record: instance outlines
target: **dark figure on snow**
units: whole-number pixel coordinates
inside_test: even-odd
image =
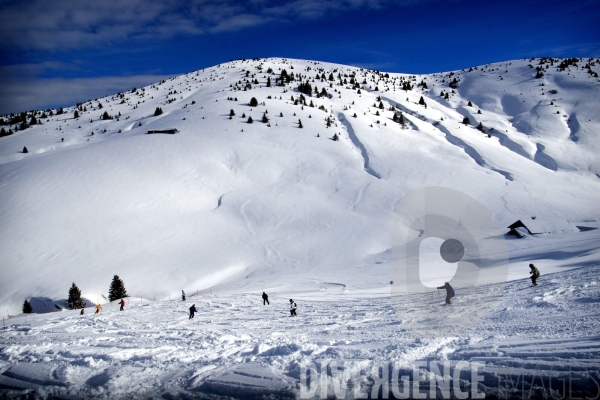
[[[540,277],[540,273],[538,269],[532,264],[529,264],[530,269],[531,269],[530,273],[531,275],[531,279],[533,286],[537,286],[536,280]]]
[[[297,316],[296,312],[297,306],[293,299],[290,299],[290,311],[291,315],[289,316]]]
[[[124,307],[125,303],[123,299],[121,299],[119,303],[120,305],[120,311],[123,311],[124,309]]]
[[[186,297],[184,292],[182,289],[182,301],[185,301],[186,299]]]
[[[189,309],[190,312],[189,319],[193,319],[194,317],[195,312],[199,312],[198,311],[195,306],[195,304],[193,304]]]
[[[451,304],[451,303],[450,299],[455,296],[455,294],[454,290],[451,285],[447,282],[445,282],[445,285],[436,288],[439,289],[446,289],[447,294],[446,299],[446,303],[444,304]]]
[[[80,315],[84,315],[84,308],[82,308],[80,312]]]
[[[262,297],[263,301],[263,305],[267,305],[266,304],[270,305],[268,298],[268,295],[264,292],[263,291]]]

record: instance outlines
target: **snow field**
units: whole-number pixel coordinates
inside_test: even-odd
[[[259,293],[192,298],[187,301],[160,301],[137,304],[133,298],[123,313],[109,306],[95,316],[90,308],[84,317],[74,311],[37,315],[35,321],[13,323],[2,331],[0,381],[4,395],[31,393],[43,398],[54,396],[76,396],[84,398],[130,398],[199,397],[211,395],[252,395],[299,396],[301,367],[310,363],[362,366],[361,377],[352,381],[366,392],[374,385],[369,378],[372,365],[397,365],[405,375],[417,361],[425,361],[427,371],[434,360],[442,368],[445,361],[454,368],[459,362],[481,363],[480,375],[485,378],[479,390],[491,396],[506,392],[518,395],[520,388],[507,381],[508,377],[524,376],[526,390],[540,391],[544,380],[547,395],[549,378],[553,376],[555,395],[564,394],[557,379],[574,372],[571,395],[582,394],[593,396],[600,366],[599,315],[600,289],[597,266],[543,275],[538,287],[530,288],[528,279],[508,283],[501,301],[492,314],[460,335],[434,339],[415,337],[405,325],[431,307],[437,307],[437,314],[430,317],[430,323],[444,325],[446,309],[434,294],[401,295],[402,312],[393,308],[390,296],[356,298],[351,295],[337,297],[339,289],[331,286],[294,297],[299,307],[297,318],[289,317],[288,298],[279,292],[270,292],[271,306],[263,306]],[[466,295],[459,290],[452,306],[467,317],[476,310],[496,284]],[[199,311],[193,320],[189,320],[187,310],[194,302]],[[421,392],[428,392],[428,379],[421,384]],[[328,371],[329,386],[333,376]]]

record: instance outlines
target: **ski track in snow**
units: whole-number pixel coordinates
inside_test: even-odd
[[[360,150],[363,159],[364,165],[364,170],[369,174],[373,176],[378,179],[381,179],[381,176],[371,168],[370,163],[369,156],[366,147],[361,142],[358,138],[352,126],[343,113],[339,113],[338,118],[342,124],[346,127],[349,137],[354,145]]]
[[[539,287],[531,287],[528,279],[507,283],[502,299],[492,313],[477,325],[458,336],[438,339],[415,338],[401,323],[421,315],[423,307],[438,307],[443,301],[433,294],[401,296],[402,312],[396,312],[388,296],[357,298],[336,295],[334,287],[297,298],[298,318],[289,317],[287,296],[272,292],[270,306],[263,306],[259,293],[222,296],[190,296],[187,301],[142,301],[131,298],[124,312],[118,311],[118,305],[106,306],[98,316],[90,310],[82,317],[74,310],[10,320],[0,336],[0,394],[8,396],[26,392],[40,396],[78,396],[88,398],[163,398],[167,396],[196,397],[227,394],[242,397],[251,389],[260,395],[274,394],[279,397],[298,396],[298,365],[307,362],[338,361],[389,362],[409,366],[416,361],[449,361],[453,367],[460,361],[475,361],[485,364],[483,391],[492,396],[500,368],[519,368],[528,380],[552,372],[557,377],[571,370],[588,371],[597,379],[600,366],[600,265],[541,275]],[[489,285],[469,294],[459,288],[452,305],[467,316],[499,285]],[[250,388],[232,376],[261,376],[262,385]],[[576,390],[589,390],[590,379],[581,378]],[[187,309],[193,302],[200,311],[189,321]],[[444,307],[432,324],[444,324]],[[365,378],[359,383],[367,389],[373,383]]]

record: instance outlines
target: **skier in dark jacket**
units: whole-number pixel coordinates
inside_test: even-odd
[[[263,301],[263,305],[267,305],[266,304],[270,305],[268,298],[268,295],[264,292],[263,291],[262,297]]]
[[[447,294],[446,299],[446,303],[444,304],[451,304],[451,303],[450,299],[455,296],[455,294],[454,290],[451,285],[447,282],[445,282],[445,285],[436,288],[439,289],[446,289]]]
[[[531,275],[531,279],[533,286],[537,286],[536,280],[541,276],[539,275],[541,275],[539,271],[534,265],[535,264],[529,264],[530,269],[531,269],[530,273]]]
[[[293,299],[290,299],[290,311],[291,315],[289,316],[297,316],[296,311],[297,306]]]
[[[195,308],[195,304],[193,304],[189,309],[190,312],[189,319],[193,319],[194,317],[194,313],[199,311]]]

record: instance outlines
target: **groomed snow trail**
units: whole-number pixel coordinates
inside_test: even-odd
[[[42,398],[58,397],[79,398],[192,398],[228,396],[239,397],[269,395],[294,398],[298,396],[300,367],[304,363],[321,363],[329,361],[363,363],[391,363],[409,368],[416,361],[449,362],[454,368],[459,361],[482,362],[485,380],[479,390],[489,395],[498,394],[497,387],[504,382],[501,374],[507,367],[526,377],[527,389],[542,390],[529,384],[534,376],[561,376],[576,370],[581,380],[573,383],[573,392],[592,394],[600,365],[600,265],[543,275],[539,287],[530,287],[528,279],[508,282],[501,302],[493,313],[473,328],[458,336],[438,339],[417,338],[404,328],[400,320],[408,320],[432,303],[440,303],[439,316],[432,324],[443,324],[445,309],[437,297],[418,295],[403,296],[405,312],[396,314],[389,295],[366,299],[339,295],[334,287],[293,299],[298,303],[298,318],[288,317],[289,298],[282,293],[271,293],[271,306],[263,306],[259,293],[191,298],[186,301],[158,301],[139,304],[140,300],[131,299],[124,312],[120,312],[117,305],[106,305],[99,315],[93,315],[90,308],[83,317],[74,311],[33,316],[11,320],[0,336],[0,396],[27,395]],[[452,307],[463,308],[466,316],[487,296],[484,286],[478,298],[471,295],[462,298],[460,288]],[[194,302],[199,311],[193,320],[188,319],[188,309]],[[357,383],[367,392],[372,383],[366,376]],[[496,284],[487,288],[495,291]]]

